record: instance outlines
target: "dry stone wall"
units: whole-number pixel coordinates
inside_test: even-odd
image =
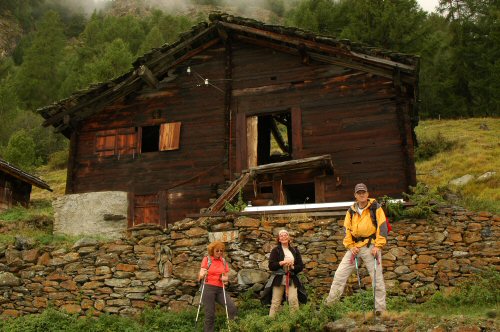
[[[290,218],[251,218],[247,217],[211,219],[201,224],[189,219],[174,223],[166,231],[148,226],[131,230],[128,237],[104,244],[88,238],[80,239],[71,249],[60,249],[51,247],[35,248],[28,242],[17,241],[15,245],[0,248],[0,312],[2,316],[13,316],[41,312],[50,305],[72,313],[84,315],[99,315],[106,312],[132,316],[147,307],[157,306],[170,310],[178,310],[198,303],[195,278],[210,237],[227,241],[227,259],[231,268],[229,289],[235,296],[249,290],[259,293],[268,278],[268,258],[279,229],[287,228],[294,237],[294,244],[300,249],[306,266],[303,275],[306,285],[321,297],[327,294],[333,274],[344,254],[342,218],[309,218],[304,215],[291,215]],[[500,246],[498,242],[500,218],[489,213],[473,213],[457,208],[441,208],[439,213],[426,220],[406,220],[395,222],[383,255],[384,274],[389,293],[407,296],[412,301],[420,302],[437,290],[455,286],[478,270],[491,267],[499,270]],[[367,271],[362,268],[363,284],[370,285]],[[356,283],[354,274],[347,288],[348,293]]]

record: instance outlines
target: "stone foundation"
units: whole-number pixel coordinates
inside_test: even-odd
[[[306,268],[303,273],[305,284],[321,296],[326,296],[335,270],[344,254],[342,218],[308,218],[303,215],[278,219],[265,218],[257,219],[247,217],[211,219],[202,224],[190,219],[177,222],[164,231],[150,226],[132,230],[128,237],[104,244],[90,239],[81,239],[69,250],[48,247],[18,251],[12,246],[0,252],[0,313],[4,316],[15,316],[40,312],[51,305],[71,313],[83,315],[99,315],[103,313],[130,315],[138,313],[147,307],[159,306],[168,310],[177,310],[199,303],[196,294],[198,287],[195,281],[201,260],[206,253],[209,236],[228,240],[226,256],[231,268],[229,291],[235,296],[251,289],[258,295],[268,277],[268,258],[279,229],[288,228],[294,239],[294,243],[301,251]],[[389,295],[402,295],[415,302],[422,302],[438,289],[445,290],[453,287],[481,269],[490,268],[500,270],[499,217],[486,212],[474,213],[456,208],[444,208],[427,220],[404,220],[393,223],[393,230],[383,254],[384,273]],[[361,268],[362,282],[369,287],[370,281],[367,271]],[[350,292],[357,284],[354,273],[345,292]]]

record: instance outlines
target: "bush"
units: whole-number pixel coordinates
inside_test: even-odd
[[[225,205],[224,207],[225,211],[230,213],[239,212],[243,211],[247,206],[247,205],[243,200],[242,191],[240,190],[237,200],[233,205],[230,201],[225,201]]]
[[[395,221],[404,218],[426,218],[434,212],[437,206],[436,204],[442,202],[443,198],[439,195],[437,191],[432,191],[422,183],[417,183],[416,187],[410,187],[411,194],[403,193],[405,200],[410,201],[416,205],[407,208],[400,202],[394,202],[392,197],[384,196],[377,199],[385,207],[384,209],[390,219]]]
[[[456,144],[456,142],[446,139],[439,131],[436,135],[422,138],[418,141],[418,146],[415,150],[415,160],[416,162],[428,160],[435,155],[439,153],[451,150]]]
[[[24,170],[32,170],[37,163],[36,157],[35,144],[33,139],[23,128],[13,134],[10,138],[6,149],[5,150],[5,159],[9,162]]]

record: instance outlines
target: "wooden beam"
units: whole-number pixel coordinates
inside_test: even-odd
[[[136,70],[136,74],[140,77],[152,88],[157,88],[159,84],[159,81],[151,71],[146,65],[141,65]]]
[[[352,61],[352,58],[340,57],[322,54],[308,50],[307,55],[312,59],[321,62],[323,62],[371,73],[383,77],[392,78],[393,72],[393,67],[380,67],[368,64],[362,61]],[[241,41],[254,44],[260,46],[278,50],[279,51],[294,55],[301,56],[300,51],[294,47],[277,44],[268,40],[256,39],[251,37],[239,35],[234,35],[234,38]],[[416,84],[416,78],[411,74],[403,73],[402,74],[402,80],[406,83],[412,84],[412,85]]]
[[[394,61],[371,56],[355,52],[324,44],[320,42],[309,40],[294,36],[289,36],[274,32],[227,22],[218,22],[223,26],[236,31],[247,33],[281,42],[284,42],[299,47],[301,44],[310,49],[337,55],[344,56],[356,59],[363,59],[363,60],[381,65],[400,68],[411,72],[415,71],[415,67]]]

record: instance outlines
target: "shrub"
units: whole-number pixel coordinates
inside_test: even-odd
[[[400,202],[395,202],[390,196],[384,196],[377,199],[385,207],[385,211],[390,219],[395,220],[399,220],[403,218],[426,218],[434,212],[437,206],[436,204],[442,202],[443,198],[434,190],[430,190],[427,186],[422,183],[418,183],[415,187],[410,187],[411,194],[403,193],[403,197],[407,200],[415,204],[415,205],[407,208]]]
[[[439,131],[436,135],[422,138],[418,141],[418,146],[415,150],[415,160],[416,162],[428,160],[435,155],[439,153],[451,150],[456,144],[456,142],[446,139]]]
[[[247,206],[247,205],[243,200],[242,191],[240,190],[237,200],[234,204],[230,203],[231,202],[227,201],[226,200],[224,208],[226,212],[240,212],[244,210]]]
[[[35,147],[35,143],[32,137],[23,129],[21,129],[13,134],[10,138],[7,146],[5,150],[5,159],[9,162],[24,170],[31,170],[37,163]]]

